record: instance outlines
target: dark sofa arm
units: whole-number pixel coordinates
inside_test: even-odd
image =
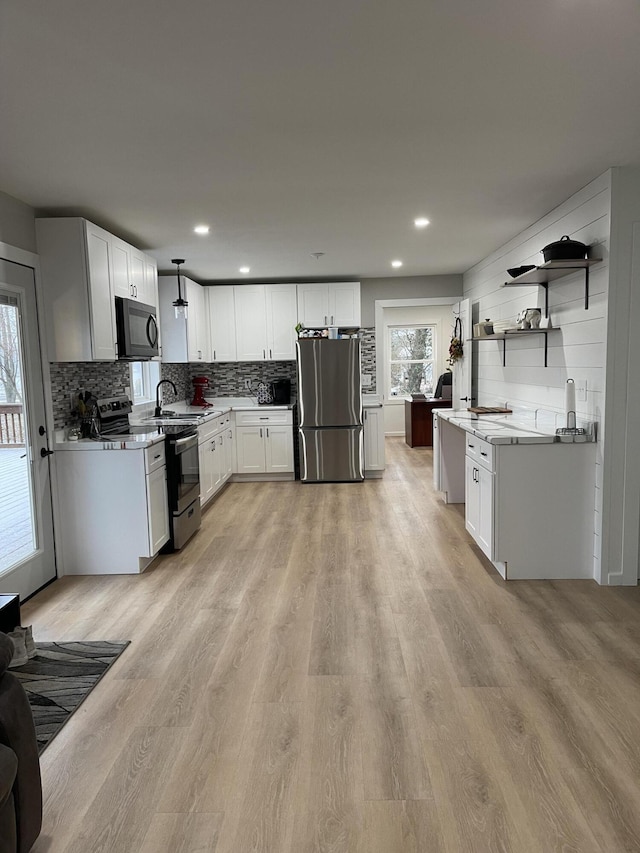
[[[18,761],[14,752],[8,747],[0,744],[0,853],[15,853],[17,846],[14,797],[12,793],[18,766]]]

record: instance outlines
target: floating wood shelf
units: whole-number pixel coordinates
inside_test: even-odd
[[[503,366],[506,366],[506,340],[533,335],[544,335],[544,366],[548,367],[548,334],[559,331],[559,328],[550,328],[552,329],[510,330],[500,333],[467,339],[473,342],[479,342],[493,340],[500,340],[504,343],[502,345],[503,357]]]
[[[601,257],[591,259],[554,261],[535,267],[510,281],[505,282],[505,287],[534,286],[541,286],[545,288],[545,316],[548,316],[548,283],[571,274],[577,270],[583,269],[585,273],[585,311],[589,306],[589,271],[590,267],[602,262]]]

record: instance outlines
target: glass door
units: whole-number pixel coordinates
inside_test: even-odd
[[[34,272],[32,268],[0,259],[0,593],[18,593],[23,600],[56,576],[50,482],[49,457],[45,416],[44,393],[37,317]]]

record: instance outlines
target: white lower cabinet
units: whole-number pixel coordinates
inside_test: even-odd
[[[293,427],[292,412],[288,410],[280,410],[267,413],[263,410],[236,411],[236,473],[246,478],[256,475],[283,475],[288,479],[292,479],[294,472],[293,439]]]
[[[65,575],[141,573],[169,538],[169,523],[164,442],[159,442],[145,449],[122,450],[58,451],[56,455],[58,506],[58,538],[60,566]]]
[[[146,476],[146,483],[149,537],[150,549],[151,554],[156,554],[164,544],[168,541],[170,532],[169,528],[167,482],[166,468],[164,465]]]
[[[465,503],[465,527],[504,579],[573,579],[593,577],[593,559],[595,476],[595,444],[527,441],[497,444],[483,440],[439,418],[439,474],[436,485],[443,492],[447,503]]]
[[[230,413],[214,418],[198,427],[199,443],[200,495],[200,501],[201,507],[213,498],[228,480],[232,472],[233,430]]]
[[[385,467],[385,452],[383,411],[382,407],[364,408],[363,420],[364,426],[363,434],[364,444],[364,462],[365,478],[381,477]]]
[[[489,559],[493,559],[493,539],[494,474],[479,465],[472,457],[465,456],[466,489],[465,520],[466,529],[474,538],[481,549]]]

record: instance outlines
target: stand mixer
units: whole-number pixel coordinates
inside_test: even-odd
[[[196,376],[191,379],[194,387],[194,395],[190,405],[205,408],[212,407],[212,404],[206,401],[205,396],[205,389],[207,389],[209,385],[209,379],[204,376]]]

